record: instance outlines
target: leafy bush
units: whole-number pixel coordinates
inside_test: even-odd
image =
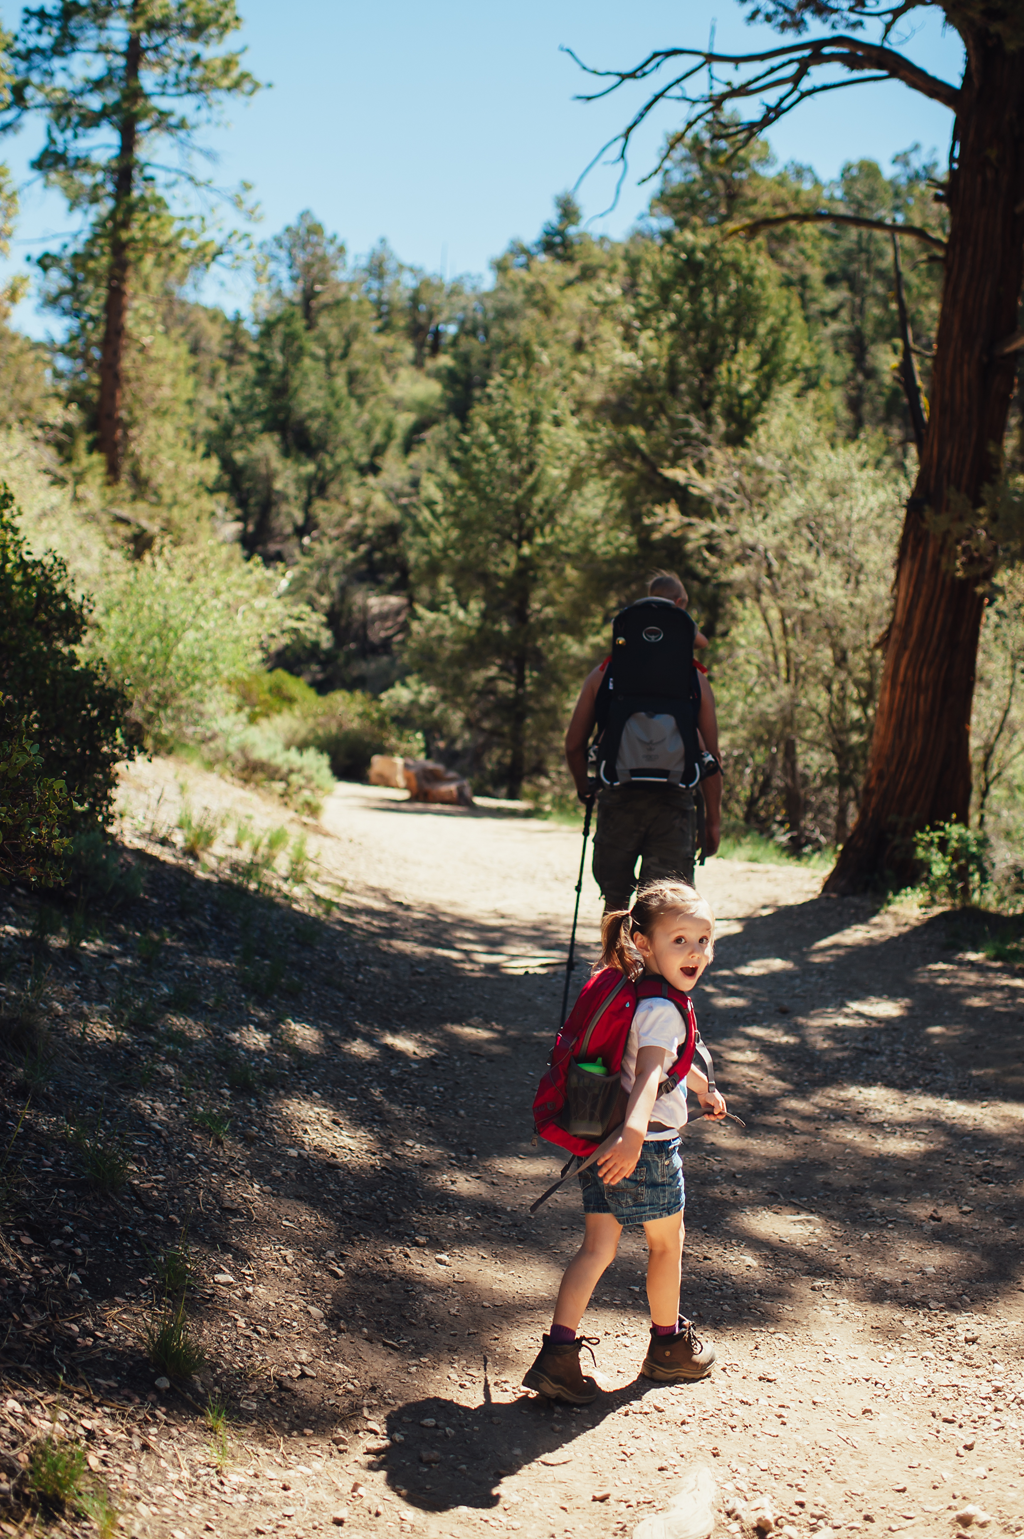
[[[280,667],[269,672],[254,672],[232,683],[232,692],[251,723],[286,712],[314,715],[321,709],[323,701],[314,689],[303,680]]]
[[[326,756],[336,779],[365,780],[372,756],[377,753],[401,751],[401,744],[388,708],[384,702],[362,693],[339,690],[319,699],[316,715],[291,713],[276,718],[275,726],[284,741],[298,748],[315,749]]]
[[[111,815],[117,762],[135,757],[140,735],[130,722],[125,692],[105,678],[101,666],[81,660],[77,652],[86,637],[88,606],[73,596],[64,562],[53,553],[32,557],[16,525],[13,499],[5,484],[0,482],[0,689],[13,698],[38,753],[39,775],[53,782],[64,781],[70,800],[69,828],[108,823]]]
[[[278,717],[269,721],[256,723],[228,736],[226,759],[233,773],[247,783],[263,786],[280,796],[285,803],[304,815],[315,816],[319,811],[324,797],[333,789],[334,779],[328,757],[317,748],[288,746],[277,729]]]
[[[212,542],[205,546],[169,549],[125,566],[121,575],[106,588],[99,603],[92,648],[130,693],[133,715],[153,747],[169,747],[200,734],[227,702],[229,680],[252,673],[268,646],[285,634],[293,620],[275,593],[276,579],[258,562],[243,562],[234,551]]]
[[[962,906],[979,902],[991,882],[990,841],[984,833],[957,822],[951,822],[925,830],[915,837],[914,852],[923,869],[921,886],[931,902]]]
[[[64,781],[44,776],[39,746],[31,741],[25,721],[19,718],[12,701],[0,693],[0,886],[17,879],[54,885],[64,878],[65,858],[71,842],[63,833],[71,809]]]

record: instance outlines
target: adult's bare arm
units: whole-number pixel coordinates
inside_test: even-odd
[[[701,788],[705,805],[705,855],[712,855],[716,853],[720,843],[721,829],[721,808],[723,788],[723,779],[720,773],[702,781]],[[704,675],[700,675],[701,701],[698,718],[698,730],[704,745],[720,762],[717,719],[713,691],[710,684]]]
[[[698,730],[705,746],[718,760],[720,756],[716,707],[712,688],[705,675],[699,673],[701,700],[698,716]]]
[[[602,675],[599,665],[588,676],[584,683],[574,709],[565,738],[565,751],[566,761],[581,800],[585,800],[588,794],[587,773],[587,752],[590,738],[595,722],[595,702]]]

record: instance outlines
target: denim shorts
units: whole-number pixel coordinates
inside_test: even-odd
[[[596,1164],[579,1175],[585,1213],[610,1213],[624,1227],[639,1225],[681,1213],[686,1205],[680,1138],[675,1137],[665,1140],[645,1140],[640,1157],[632,1174],[613,1186],[602,1183]]]

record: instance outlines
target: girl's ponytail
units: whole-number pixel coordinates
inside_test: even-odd
[[[613,967],[631,979],[640,975],[644,969],[644,962],[638,950],[632,941],[632,913],[627,909],[605,913],[601,926],[602,952],[599,967],[604,968]]]

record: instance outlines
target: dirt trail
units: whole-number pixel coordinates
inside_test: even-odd
[[[462,1535],[506,1528],[531,1539],[628,1533],[642,1515],[665,1508],[687,1463],[706,1461],[719,1485],[717,1533],[751,1534],[760,1499],[788,1536],[904,1532],[911,1539],[949,1539],[965,1506],[984,1508],[986,1535],[1024,1530],[1020,1244],[1021,971],[983,961],[969,917],[876,913],[866,901],[818,899],[819,877],[798,869],[712,860],[698,878],[720,917],[718,955],[695,1003],[723,1088],[748,1129],[693,1127],[687,1137],[688,1238],[683,1303],[716,1346],[719,1362],[708,1381],[664,1390],[636,1377],[646,1341],[642,1237],[628,1234],[586,1317],[604,1392],[592,1409],[561,1412],[519,1390],[580,1227],[578,1194],[569,1186],[533,1220],[527,1206],[554,1175],[556,1156],[530,1142],[529,1102],[551,1040],[580,846],[578,832],[492,810],[421,809],[369,788],[341,786],[308,836],[323,892],[343,885],[339,912],[298,944],[287,906],[264,892],[225,909],[221,883],[192,870],[172,848],[180,794],[260,827],[299,826],[264,798],[159,760],[127,777],[125,830],[153,865],[145,924],[165,923],[174,938],[149,975],[156,987],[192,979],[200,1002],[178,1007],[175,1030],[192,1043],[191,1093],[173,1054],[158,1060],[159,1084],[128,1086],[125,1101],[151,1130],[149,1207],[135,1209],[139,1236],[191,1205],[206,1281],[193,1306],[210,1362],[183,1396],[150,1390],[154,1373],[111,1334],[106,1373],[141,1401],[158,1453],[123,1469],[126,1526],[143,1537],[325,1532],[334,1520],[356,1534]],[[117,1293],[125,1314],[145,1310],[142,1267],[123,1254],[82,1271],[94,1314]],[[197,1438],[194,1407],[214,1390],[235,1406],[235,1465],[219,1475]],[[233,1111],[223,1148],[200,1137],[188,1106],[208,1061],[207,1092]],[[263,1075],[244,1095],[218,1080],[226,1043]],[[581,930],[584,956],[593,956],[600,902],[588,872]],[[91,1040],[109,1070],[118,1052],[92,1017]],[[113,947],[121,974],[142,976],[127,939]],[[231,853],[226,833],[211,852],[224,877]],[[280,988],[264,985],[284,945]],[[161,1168],[177,1186],[161,1196]]]

